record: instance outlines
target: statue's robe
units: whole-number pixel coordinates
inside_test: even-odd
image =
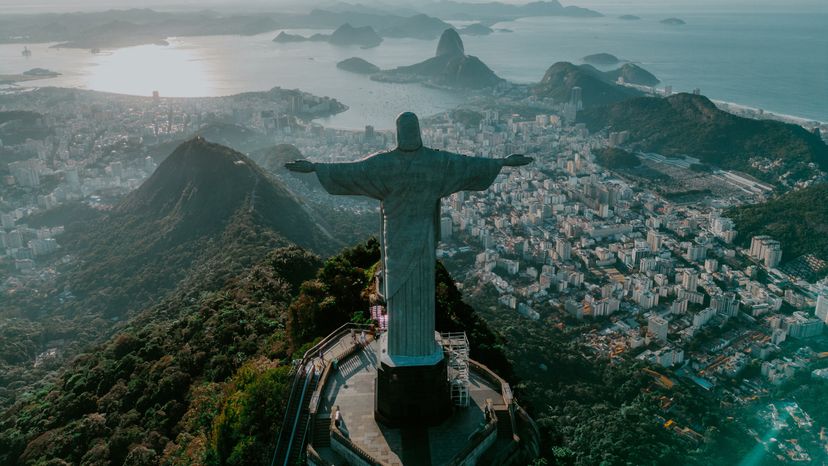
[[[455,192],[467,190],[476,191],[485,190],[492,184],[502,167],[502,160],[466,156],[422,147],[415,151],[396,150],[376,154],[352,163],[315,164],[316,173],[322,185],[330,194],[367,196],[381,201],[381,232],[384,294],[388,311],[388,352],[390,356],[422,357],[433,355],[439,349],[435,341],[435,243],[439,239],[440,199]]]

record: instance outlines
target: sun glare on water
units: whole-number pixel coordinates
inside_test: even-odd
[[[213,95],[209,69],[193,49],[158,45],[145,45],[120,49],[100,58],[98,65],[89,70],[88,81],[85,87],[101,91],[135,95],[151,95],[153,91],[158,91],[162,96],[173,97],[196,97]]]

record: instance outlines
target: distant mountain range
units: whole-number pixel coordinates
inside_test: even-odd
[[[634,151],[654,152],[664,155],[689,155],[721,168],[743,171],[766,181],[777,183],[782,175],[791,183],[812,171],[807,165],[813,163],[824,170],[828,169],[828,146],[816,135],[799,126],[773,121],[742,118],[720,110],[704,96],[681,93],[665,98],[643,97],[585,110],[578,117],[578,121],[585,123],[591,132],[608,128],[614,131],[629,131],[629,141],[625,146]],[[766,170],[759,168],[754,162],[774,167]],[[589,95],[584,89],[584,100]]]
[[[413,65],[404,66],[374,74],[370,79],[386,82],[422,82],[435,85],[456,88],[476,89],[494,86],[504,81],[499,77],[478,58],[465,54],[464,46],[459,34],[456,30],[450,28],[445,30],[442,34],[434,57]]]
[[[413,38],[426,40],[430,40],[439,37],[442,32],[452,26],[438,18],[423,14],[419,14],[411,17],[399,20],[381,29],[381,33],[384,37],[403,38]]]
[[[0,43],[57,43],[56,47],[83,48],[115,48],[154,43],[166,45],[165,38],[174,37],[230,34],[253,35],[287,28],[324,29],[335,29],[347,23],[356,28],[370,26],[382,37],[404,37],[430,40],[438,37],[450,25],[440,19],[480,19],[486,24],[476,25],[461,32],[471,34],[488,34],[484,28],[496,22],[530,16],[560,16],[599,17],[601,13],[577,7],[564,7],[556,1],[539,1],[523,5],[515,5],[497,2],[483,3],[435,2],[412,6],[390,5],[371,7],[360,4],[336,3],[324,9],[314,9],[307,13],[263,12],[240,14],[224,14],[209,10],[185,12],[160,12],[148,9],[115,10],[62,14],[0,15]]]
[[[572,6],[564,6],[556,0],[536,1],[523,4],[504,3],[500,2],[468,3],[449,1],[432,2],[426,3],[421,7],[424,12],[440,17],[450,19],[471,19],[506,20],[524,17],[551,16],[589,17],[599,17],[604,16],[593,10]]]
[[[364,48],[369,48],[378,46],[382,41],[382,39],[371,26],[353,27],[348,22],[338,27],[331,35],[321,34],[315,34],[307,38],[300,35],[289,34],[283,31],[278,34],[272,41],[281,43],[311,41],[320,41],[327,42],[334,45],[347,46],[355,45]]]

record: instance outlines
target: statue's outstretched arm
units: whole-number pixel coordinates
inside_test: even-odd
[[[286,163],[284,167],[291,171],[303,173],[310,173],[315,171],[315,163],[305,160],[294,160],[296,161]]]
[[[513,154],[501,160],[503,166],[508,166],[515,167],[527,165],[535,160],[533,158],[524,156],[520,154]]]
[[[286,163],[285,166],[288,170],[301,173],[310,173],[314,172],[325,190],[334,195],[360,195],[382,200],[390,189],[382,170],[374,156],[353,162],[335,163],[315,163],[305,160],[297,160],[293,162]]]

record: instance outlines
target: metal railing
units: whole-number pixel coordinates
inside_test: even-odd
[[[291,388],[290,394],[281,425],[283,427],[288,424],[290,414],[295,411],[294,405],[302,379],[306,376],[305,371],[305,365],[300,360],[295,367],[299,367],[295,370],[293,382]],[[278,453],[284,441],[285,434],[285,430],[281,428],[278,435],[276,448],[272,457],[271,466],[274,466],[277,458]],[[290,438],[285,441],[290,441]]]
[[[318,343],[306,351],[302,357],[296,364],[297,369],[295,373],[290,395],[285,413],[270,466],[276,466],[283,455],[285,461],[279,462],[280,466],[288,466],[290,455],[293,450],[297,434],[300,430],[303,434],[302,443],[306,440],[309,423],[305,426],[299,426],[305,408],[307,393],[312,379],[319,377],[314,365],[315,355],[330,349],[332,343],[339,343],[339,340],[353,330],[370,330],[370,325],[351,323],[346,323],[332,332]],[[318,405],[319,397],[314,394],[311,401]],[[289,435],[285,436],[286,431],[285,426],[292,425]],[[280,455],[281,449],[285,449],[284,454]],[[298,445],[299,449],[304,445]]]
[[[304,401],[312,381],[317,377],[317,373],[313,367],[313,362],[309,361],[307,364],[305,372],[306,372],[305,383],[299,400],[297,414],[294,420],[289,442],[287,444],[287,449],[285,453],[285,460],[284,465],[287,466],[290,458],[291,450],[294,446],[297,431],[300,427],[299,424],[302,417],[302,413],[304,409]]]

